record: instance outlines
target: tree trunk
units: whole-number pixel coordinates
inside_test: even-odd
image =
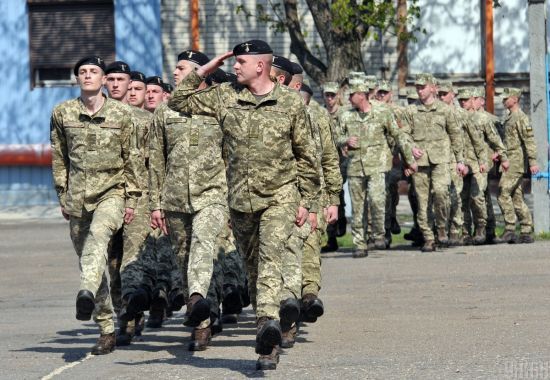
[[[327,45],[328,68],[326,74],[326,80],[340,82],[346,78],[350,71],[365,71],[361,49],[361,41],[350,39],[347,39],[338,41],[332,46]]]

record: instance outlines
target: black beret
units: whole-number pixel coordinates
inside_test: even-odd
[[[301,65],[297,63],[293,62],[291,62],[292,67],[292,71],[291,73],[292,75],[301,74],[303,73],[303,69]]]
[[[303,83],[302,84],[300,90],[301,91],[305,92],[313,96],[313,92],[312,90],[307,84]]]
[[[171,84],[167,83],[163,83],[162,87],[164,92],[171,93],[173,90],[173,86]]]
[[[202,66],[209,62],[210,60],[207,55],[199,51],[193,50],[187,50],[182,52],[177,56],[178,61],[185,60],[198,64],[200,66]]]
[[[146,83],[146,78],[144,74],[138,71],[131,71],[130,74],[130,79],[133,81],[139,81],[145,83]]]
[[[107,66],[105,72],[106,74],[113,73],[122,73],[130,75],[131,71],[130,66],[126,63],[122,61],[115,61]]]
[[[75,76],[78,76],[78,71],[81,66],[86,65],[95,65],[99,67],[105,72],[105,64],[104,60],[100,57],[96,56],[91,56],[83,58],[76,63],[73,71]]]
[[[161,87],[163,87],[164,83],[160,77],[158,76],[150,76],[152,77],[147,77],[145,82],[146,84],[157,85]]]
[[[274,52],[269,45],[265,41],[259,40],[250,40],[243,43],[236,45],[233,49],[233,56],[246,55],[272,54]]]
[[[208,85],[210,86],[214,83],[218,83],[216,84],[227,82],[228,80],[227,73],[221,69],[218,68],[218,69],[211,74],[207,76],[205,80]]]
[[[272,62],[272,66],[287,72],[292,75],[293,75],[293,69],[291,61],[284,57],[275,55],[274,54]]]

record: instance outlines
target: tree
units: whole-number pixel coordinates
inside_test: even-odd
[[[242,5],[237,8],[237,13],[243,13],[248,17],[256,17],[261,21],[268,24],[277,32],[288,32],[291,40],[291,52],[296,56],[306,72],[314,81],[320,84],[331,80],[342,81],[350,71],[365,71],[361,49],[362,42],[369,38],[378,39],[378,31],[394,33],[402,42],[413,40],[416,32],[423,31],[414,23],[420,16],[419,0],[305,0],[314,22],[315,28],[321,39],[323,49],[315,54],[306,41],[306,34],[303,30],[298,10],[298,0],[286,0],[276,1],[268,0],[268,6],[257,4],[255,15]]]

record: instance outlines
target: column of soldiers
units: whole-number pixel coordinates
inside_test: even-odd
[[[468,88],[457,91],[461,109],[453,105],[454,90],[451,83],[439,83],[429,74],[418,75],[408,107],[393,105],[391,85],[360,73],[351,73],[346,83],[351,107],[339,105],[340,85],[330,82],[322,86],[326,109],[312,99],[313,91],[304,83],[301,66],[273,53],[270,46],[262,40],[250,40],[211,60],[200,51],[187,50],[178,55],[174,72],[175,90],[158,76],[147,77],[120,60],[106,66],[101,57],[85,57],[73,68],[82,94],[55,107],[50,121],[54,180],[63,216],[70,222],[70,236],[79,259],[80,285],[76,300],[76,318],[82,320],[95,319],[101,334],[91,353],[108,354],[118,345],[127,345],[143,330],[144,312],[149,311],[148,328],[161,328],[164,320],[186,305],[183,325],[193,327],[188,350],[204,350],[224,324],[236,323],[244,307],[251,303],[256,316],[257,369],[276,369],[281,351],[293,347],[301,322],[313,323],[324,314],[324,304],[318,296],[321,285],[321,251],[338,249],[336,238],[346,232],[342,184],[347,179],[352,206],[353,257],[366,257],[371,249],[387,249],[391,243],[391,235],[401,232],[396,216],[399,179],[407,178],[415,225],[409,236],[427,252],[442,246],[492,241],[532,243],[532,222],[522,194],[523,161],[528,158],[531,174],[538,171],[532,131],[519,106],[520,90],[506,88],[503,102],[510,112],[504,123],[504,143],[496,130],[496,119],[483,110],[484,94]],[[501,238],[494,237],[495,223],[487,187],[487,174],[493,162],[498,162],[503,172],[498,199],[507,225]],[[219,69],[229,57],[235,57],[234,75]],[[521,225],[520,236],[515,235],[516,214]],[[326,230],[327,246],[321,247],[322,237]],[[115,315],[120,329],[115,334]]]

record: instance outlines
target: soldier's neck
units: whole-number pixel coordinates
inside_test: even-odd
[[[332,107],[327,104],[326,106],[327,110],[330,114],[333,114],[338,111],[339,105],[337,104],[333,105]]]
[[[357,108],[359,112],[366,113],[368,113],[371,109],[372,107],[370,101],[366,100],[365,101],[360,103]]]
[[[516,112],[520,109],[519,104],[520,103],[517,103],[508,109],[510,113]]]
[[[436,100],[435,97],[432,96],[428,98],[424,101],[422,101],[422,104],[425,106],[429,106],[427,107],[431,106]]]
[[[91,116],[101,109],[105,101],[105,97],[101,91],[95,93],[88,93],[82,92],[80,97],[87,111]]]
[[[248,90],[254,95],[259,95],[257,96],[265,95],[272,91],[275,87],[275,83],[268,78],[260,77],[254,81],[248,84]]]

